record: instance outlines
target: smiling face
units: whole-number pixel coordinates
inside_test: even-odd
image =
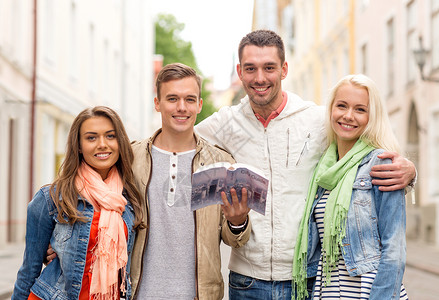
[[[119,159],[119,146],[114,127],[111,120],[105,117],[99,116],[97,117],[91,117],[83,122],[80,128],[80,135],[79,139],[80,143],[80,150],[86,163],[91,166],[94,170],[100,174],[104,181],[107,177],[108,173],[111,168]]]
[[[161,83],[160,92],[160,99],[156,98],[154,100],[156,111],[161,113],[162,121],[162,128],[163,132],[174,134],[186,133],[191,134],[193,133],[193,127],[196,121],[197,114],[201,112],[202,106],[202,99],[199,98],[200,91],[196,79],[193,77],[185,77],[185,78],[173,80]]]
[[[237,67],[237,71],[246,92],[249,97],[253,110],[263,116],[268,115],[274,110],[278,108],[282,101],[281,81],[286,77],[288,70],[288,66],[286,62],[282,63],[278,53],[278,49],[274,46],[266,46],[260,47],[253,45],[248,45],[243,48],[241,60]]]
[[[339,87],[335,95],[331,111],[331,125],[336,135],[337,144],[339,148],[350,149],[355,143],[364,131],[369,121],[369,95],[367,89],[361,87],[357,87],[349,83],[347,83]]]

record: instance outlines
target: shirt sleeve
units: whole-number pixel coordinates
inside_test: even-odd
[[[55,222],[49,212],[47,201],[42,190],[40,190],[34,197],[28,206],[27,211],[26,231],[25,242],[25,248],[23,262],[17,274],[17,279],[15,283],[13,294],[11,299],[27,299],[30,293],[31,288],[40,274],[43,264],[43,260],[45,257],[55,224]]]

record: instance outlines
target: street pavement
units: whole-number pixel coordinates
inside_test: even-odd
[[[407,263],[403,281],[409,296],[409,300],[435,300],[439,299],[439,248],[413,241],[407,241]],[[24,244],[9,244],[0,246],[0,300],[6,299],[10,299],[17,272],[21,264],[23,255],[24,248]],[[228,299],[228,279],[228,271],[227,267],[230,249],[222,243],[221,249],[222,251],[222,268],[225,284],[225,295],[224,299]]]
[[[406,288],[410,300],[439,300],[439,248],[436,248],[430,245],[419,243],[412,241],[407,241],[407,258],[406,269],[404,274],[403,283]]]

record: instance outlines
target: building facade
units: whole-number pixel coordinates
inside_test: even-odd
[[[407,195],[407,237],[413,239],[419,239],[426,242],[439,245],[439,190],[437,182],[439,182],[439,115],[438,111],[439,105],[439,0],[385,1],[369,0],[356,7],[355,27],[356,31],[356,41],[355,46],[358,54],[355,59],[356,63],[356,72],[361,72],[368,75],[376,81],[383,96],[386,101],[394,131],[401,145],[406,156],[416,164],[418,176],[414,197]],[[420,48],[419,37],[423,42],[422,46],[431,50],[423,71],[426,77],[436,78],[437,82],[423,81],[413,52]]]
[[[33,42],[32,5],[31,1],[11,1],[0,1],[0,26],[2,34],[0,34],[0,159],[0,242],[1,246],[8,242],[14,242],[18,240],[25,228],[22,220],[26,213],[25,209],[27,202],[29,179],[28,173],[29,165],[30,114],[32,89],[33,53],[32,49]]]

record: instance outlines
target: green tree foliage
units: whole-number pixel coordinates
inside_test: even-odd
[[[166,65],[170,63],[179,62],[187,65],[193,68],[202,76],[202,74],[197,65],[195,56],[194,56],[191,42],[183,40],[180,35],[185,26],[183,23],[179,23],[173,15],[167,14],[159,14],[155,23],[155,32],[156,42],[155,44],[156,54],[161,54],[163,57],[163,64]],[[217,109],[209,98],[210,98],[211,92],[206,89],[206,84],[209,80],[203,80],[201,96],[203,100],[203,106],[202,111],[197,118],[197,123],[198,123],[209,116],[217,110]]]

